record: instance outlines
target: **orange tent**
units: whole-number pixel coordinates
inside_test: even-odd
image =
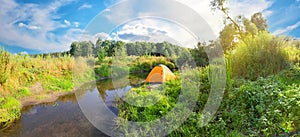
[[[175,79],[176,77],[168,67],[164,65],[161,65],[154,67],[148,75],[145,82],[157,83],[161,83],[166,82],[166,81]]]

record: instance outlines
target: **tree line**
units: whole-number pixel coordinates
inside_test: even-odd
[[[192,49],[190,48],[186,48],[175,45],[168,42],[161,42],[157,43],[151,42],[128,42],[128,43],[121,41],[107,40],[103,40],[99,38],[95,44],[89,41],[74,42],[71,44],[69,54],[76,57],[81,56],[85,57],[86,56],[92,56],[97,57],[100,63],[106,57],[111,57],[120,54],[125,54],[129,56],[141,56],[145,55],[156,56],[164,56],[174,61],[179,65],[183,65],[184,63],[188,64],[195,61],[198,66],[205,66],[209,60],[205,54],[204,48],[201,47],[205,45],[199,43],[196,47]]]

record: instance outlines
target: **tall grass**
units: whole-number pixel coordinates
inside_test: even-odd
[[[199,82],[200,88],[198,99],[195,107],[193,111],[189,116],[186,121],[168,135],[169,137],[190,136],[275,136],[279,136],[299,130],[300,128],[299,118],[300,114],[300,96],[299,92],[300,88],[299,79],[300,74],[299,67],[282,71],[278,74],[264,78],[260,78],[255,81],[246,80],[242,83],[227,88],[228,92],[225,94],[221,104],[217,112],[206,126],[201,127],[201,118],[204,114],[203,109],[207,102],[210,92],[210,88],[216,88],[210,86],[210,78],[209,71],[210,67],[194,70],[188,74],[189,78],[195,78],[200,76]],[[170,113],[172,109],[179,109],[174,107],[178,101],[180,90],[182,90],[182,80],[167,81],[163,86],[165,89],[165,93],[154,97],[145,95],[154,92],[152,95],[161,92],[154,90],[151,91],[145,87],[134,88],[129,92],[137,92],[140,96],[130,96],[131,94],[125,94],[125,99],[129,95],[130,101],[136,101],[136,104],[125,102],[117,105],[120,111],[119,116],[125,119],[116,119],[120,130],[124,130],[125,136],[157,136],[160,134],[155,134],[157,129],[151,129],[146,125],[140,125],[138,130],[131,128],[126,122],[130,121],[139,122],[150,122],[160,118]],[[160,99],[153,105],[140,108],[138,104],[148,103],[148,100],[152,101],[154,99]],[[181,117],[173,117],[174,121],[178,121]],[[241,79],[232,79],[233,83]],[[171,123],[168,125],[172,126],[176,124]],[[159,96],[164,95],[164,97]]]
[[[265,77],[269,75],[274,74],[288,67],[289,63],[288,58],[288,53],[282,48],[287,46],[287,42],[283,39],[278,37],[275,37],[270,34],[266,32],[262,32],[254,37],[246,37],[243,41],[239,43],[238,47],[232,52],[232,75],[235,77],[244,78],[254,80],[260,77]]]
[[[300,51],[299,47],[295,46],[297,45],[291,44],[293,45],[290,45],[284,48],[284,49],[287,53],[289,58],[288,58],[290,62],[299,66],[300,62]]]
[[[42,96],[49,93],[58,91],[61,92],[70,91],[76,86],[87,80],[87,74],[89,79],[91,75],[85,73],[90,67],[82,64],[79,73],[82,81],[78,82],[77,85],[72,80],[73,65],[75,61],[73,57],[66,55],[57,58],[49,56],[44,57],[40,56],[35,57],[31,57],[28,55],[13,55],[3,50],[0,50],[0,115],[0,126],[6,126],[20,116],[20,108],[21,110],[20,100],[24,97],[29,96],[31,97]],[[31,93],[30,88],[37,83],[41,83],[44,91],[37,93]],[[87,62],[89,59],[83,59],[81,60]]]

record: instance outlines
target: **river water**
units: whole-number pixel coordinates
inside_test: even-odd
[[[73,93],[59,98],[56,102],[43,104],[32,106],[25,107],[22,111],[22,115],[21,119],[12,124],[10,127],[0,132],[0,137],[4,136],[11,137],[17,136],[26,137],[67,137],[75,137],[98,136],[106,136],[106,135],[93,126],[84,115],[79,106],[78,101],[88,102],[91,97],[99,97],[99,100],[103,100],[107,106],[111,109],[113,113],[117,114],[118,110],[114,107],[114,98],[116,94],[116,91],[128,91],[132,85],[142,82],[145,78],[136,77],[131,79],[129,85],[124,85],[121,87],[114,87],[111,79],[107,80],[98,81],[96,87],[96,84],[87,84],[76,93],[77,94]],[[78,98],[78,94],[80,95]]]

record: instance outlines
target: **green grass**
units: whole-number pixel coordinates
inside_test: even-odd
[[[73,77],[72,72],[74,71],[73,66],[75,58],[67,55],[55,58],[50,56],[44,57],[39,56],[35,57],[31,57],[28,55],[12,55],[4,50],[0,50],[0,106],[1,110],[0,117],[0,127],[4,127],[7,126],[16,119],[18,119],[20,115],[20,100],[24,97],[33,97],[38,96],[38,99],[43,99],[42,97],[47,94],[53,92],[65,92],[72,91],[74,87],[78,86],[85,82],[89,81],[93,79],[92,74],[89,70],[93,70],[87,63],[94,61],[94,58],[81,58],[76,59],[76,63],[80,63],[81,64],[76,66],[76,76],[74,76],[77,81],[73,81]],[[42,83],[44,91],[35,94],[31,93],[30,88],[37,83]]]
[[[21,98],[26,96],[30,96],[31,94],[30,90],[26,87],[22,87],[24,88],[20,88],[16,94],[17,99],[18,98]]]
[[[284,70],[276,75],[258,79],[254,81],[238,79],[231,79],[233,85],[227,88],[222,102],[216,114],[207,126],[201,127],[199,121],[202,115],[202,111],[207,101],[210,92],[209,67],[191,71],[190,79],[200,75],[200,94],[194,110],[185,122],[167,136],[231,136],[235,137],[244,136],[267,136],[282,135],[296,130],[300,130],[300,81],[300,74],[299,67]],[[146,126],[141,124],[141,129],[131,134],[132,129],[126,126],[126,120],[139,122],[148,122],[166,116],[175,105],[178,100],[179,92],[181,88],[181,80],[177,80],[167,82],[161,87],[166,89],[164,93],[155,90],[149,91],[146,86],[132,89],[130,92],[135,92],[126,94],[124,98],[130,101],[117,105],[120,111],[119,116],[125,119],[125,120],[116,120],[122,130],[129,136],[151,135],[156,132],[151,130]],[[154,99],[155,104],[144,107],[138,107],[137,104],[143,106],[149,99],[152,103]],[[177,117],[173,117],[175,121],[180,119]]]
[[[6,127],[10,125],[13,121],[20,118],[21,114],[20,106],[20,102],[14,98],[12,97],[8,97],[4,98],[0,98],[0,127]]]
[[[285,39],[273,36],[266,32],[262,32],[254,37],[251,36],[247,37],[241,42],[238,45],[232,52],[230,56],[227,56],[233,58],[229,60],[231,60],[232,74],[234,77],[255,80],[260,77],[266,77],[275,74],[284,69],[289,67],[289,55],[284,48],[289,46]]]

